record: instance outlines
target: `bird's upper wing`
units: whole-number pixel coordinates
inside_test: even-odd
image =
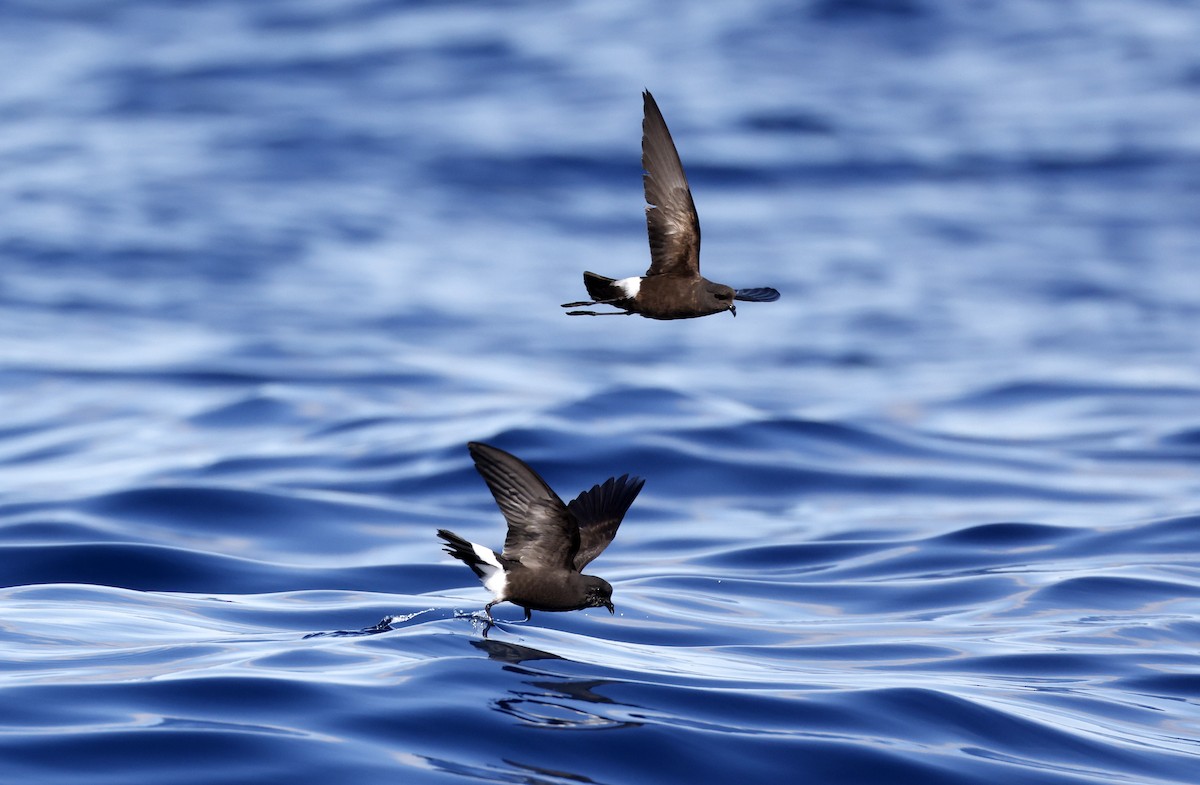
[[[619,478],[613,478],[582,493],[567,505],[578,524],[580,545],[574,557],[574,568],[580,571],[600,554],[614,538],[621,521],[643,486],[645,481],[641,478],[624,475]]]
[[[643,174],[651,263],[646,275],[662,274],[694,276],[699,275],[699,257],[701,237],[698,217],[683,167],[663,117],[652,95],[645,90],[642,148]]]
[[[519,560],[525,566],[555,568],[570,567],[579,547],[580,538],[579,529],[563,502],[536,472],[515,456],[489,445],[472,442],[468,447],[477,469],[484,479],[508,523],[508,531],[503,551],[504,558]]]

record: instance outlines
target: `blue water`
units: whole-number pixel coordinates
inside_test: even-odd
[[[0,5],[0,521],[0,781],[48,783],[729,783],[1188,783],[1200,768],[1200,7],[1176,0],[786,0],[710,4],[319,1],[10,0]],[[532,463],[564,497],[626,471],[648,478],[616,541],[589,569],[613,583],[617,610],[533,615],[505,605],[487,640],[477,618],[488,593],[438,546],[439,526],[499,547],[504,523],[465,452],[467,440],[493,442]],[[682,153],[704,226],[704,272],[730,286],[777,286],[782,300],[696,321],[568,319],[557,305],[583,296],[581,271],[634,276],[647,266],[639,164],[641,88],[653,89]]]

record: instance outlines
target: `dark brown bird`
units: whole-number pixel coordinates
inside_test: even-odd
[[[771,303],[779,298],[779,291],[768,287],[737,289],[709,281],[699,274],[699,258],[701,235],[698,217],[684,170],[666,124],[652,95],[645,90],[642,148],[642,162],[651,263],[645,275],[616,280],[590,272],[584,272],[585,285],[592,300],[563,304],[564,309],[598,305],[611,305],[622,310],[601,312],[584,310],[569,311],[567,315],[641,315],[648,318],[665,320],[699,317],[727,311],[736,316],[735,300]]]
[[[477,469],[489,487],[509,526],[502,554],[466,540],[445,529],[437,530],[447,553],[466,563],[495,598],[484,607],[490,624],[492,606],[507,601],[525,608],[525,620],[531,619],[531,611],[568,611],[591,607],[606,607],[613,613],[612,586],[599,577],[581,574],[582,569],[602,552],[614,538],[622,519],[644,485],[644,479],[624,475],[593,487],[566,505],[534,470],[513,455],[481,442],[467,445]]]

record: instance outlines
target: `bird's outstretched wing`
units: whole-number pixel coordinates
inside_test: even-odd
[[[651,253],[651,264],[646,275],[669,275],[698,276],[701,235],[698,217],[683,167],[664,119],[652,95],[645,90],[642,148],[642,160],[648,234]]]
[[[735,291],[735,299],[741,301],[764,302],[774,302],[780,298],[780,294],[776,289],[769,287],[756,287],[752,288],[739,289]]]
[[[574,557],[574,568],[580,571],[603,551],[613,539],[624,516],[644,485],[645,479],[624,475],[619,478],[613,478],[582,493],[567,505],[578,524],[580,545]]]
[[[487,444],[472,442],[467,445],[477,469],[487,484],[508,524],[508,530],[502,557],[518,560],[527,567],[569,568],[579,548],[580,538],[579,530],[563,502],[536,472],[515,456]]]

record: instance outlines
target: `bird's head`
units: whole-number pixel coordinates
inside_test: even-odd
[[[728,310],[732,315],[736,317],[736,308],[734,302],[736,294],[734,289],[726,285],[709,282],[707,281],[706,292],[714,307],[714,313]]]
[[[615,614],[615,609],[611,600],[612,588],[610,584],[601,578],[590,576],[584,576],[586,580],[584,607],[606,607],[611,614]]]

